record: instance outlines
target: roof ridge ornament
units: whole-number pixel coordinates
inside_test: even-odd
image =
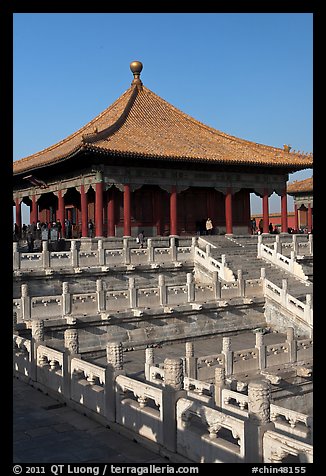
[[[131,84],[137,86],[138,90],[141,90],[142,88],[142,82],[140,79],[140,74],[143,68],[143,64],[139,61],[134,61],[130,63],[130,68],[133,74],[134,78]]]

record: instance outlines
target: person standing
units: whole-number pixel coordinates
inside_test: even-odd
[[[210,218],[207,218],[206,223],[206,234],[208,235],[212,235],[213,226],[212,222]]]
[[[143,248],[144,246],[144,231],[141,231],[138,235],[138,240],[137,240],[139,244],[139,248]]]

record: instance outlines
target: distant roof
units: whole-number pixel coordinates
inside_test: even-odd
[[[287,192],[290,194],[300,193],[307,192],[313,192],[313,176],[309,178],[301,181],[295,181],[291,183],[287,186]]]
[[[76,132],[59,142],[41,151],[14,162],[13,167],[14,175],[37,168],[51,165],[66,159],[80,151],[87,150],[106,154],[112,157],[122,157],[207,163],[216,164],[234,164],[276,167],[287,167],[293,170],[298,170],[312,167],[313,159],[311,154],[307,155],[290,151],[286,145],[283,149],[256,143],[232,136],[208,126],[187,115],[145,87],[139,79],[141,68],[137,72],[134,65],[139,62],[133,62],[131,68],[135,78],[130,87],[113,104]]]

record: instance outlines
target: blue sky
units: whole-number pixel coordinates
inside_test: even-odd
[[[144,66],[141,76],[144,85],[179,109],[204,123],[222,131],[245,139],[278,147],[289,144],[296,150],[312,153],[313,135],[312,106],[313,84],[312,66],[313,56],[313,15],[308,13],[106,13],[16,13],[14,18],[13,58],[14,100],[14,160],[24,157],[56,143],[88,122],[112,103],[129,87],[132,80],[129,64],[134,60],[140,60]],[[290,174],[289,181],[300,180],[312,176],[312,169]],[[270,212],[280,210],[280,197],[273,195],[270,200]],[[252,201],[252,213],[261,212],[261,200],[255,197]],[[289,210],[293,210],[293,201],[289,197]]]

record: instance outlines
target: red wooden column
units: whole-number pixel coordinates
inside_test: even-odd
[[[108,190],[108,194],[107,213],[107,224],[108,222],[107,229],[107,236],[110,237],[114,237],[115,235],[115,215],[114,211],[115,211],[114,189],[110,189],[112,190]]]
[[[288,223],[287,204],[287,194],[285,190],[281,196],[281,229],[282,233],[287,233],[288,231]]]
[[[299,229],[298,220],[298,208],[296,204],[294,204],[294,226],[295,230],[298,230]]]
[[[124,209],[124,236],[131,236],[131,218],[130,197],[130,184],[124,184],[124,195],[123,199]]]
[[[80,192],[81,196],[81,237],[87,237],[88,235],[88,208],[87,195],[85,191],[85,187],[84,184],[81,184]]]
[[[177,194],[176,187],[177,186],[173,185],[171,190],[170,197],[170,235],[177,235]]]
[[[225,214],[226,230],[226,234],[233,234],[233,229],[232,210],[232,191],[229,187],[225,196]]]
[[[155,192],[155,213],[154,222],[156,226],[157,230],[157,235],[162,235],[162,193],[161,189],[157,189]]]
[[[263,233],[269,233],[269,212],[268,195],[268,191],[266,190],[264,190],[263,201]]]
[[[312,212],[311,203],[308,203],[308,211],[307,222],[308,232],[311,232],[312,230]]]
[[[32,203],[30,209],[30,222],[31,224],[34,222],[36,224],[38,220],[38,207],[36,197],[35,195],[32,195]]]
[[[15,199],[16,213],[16,223],[18,227],[19,233],[20,235],[21,233],[21,206],[20,199],[18,198]]]
[[[102,237],[103,235],[103,183],[104,182],[100,181],[95,184],[95,236],[98,237]]]
[[[61,236],[64,237],[65,237],[65,215],[64,198],[62,192],[62,190],[59,190],[58,193],[58,218],[60,221],[62,227],[61,232]]]

